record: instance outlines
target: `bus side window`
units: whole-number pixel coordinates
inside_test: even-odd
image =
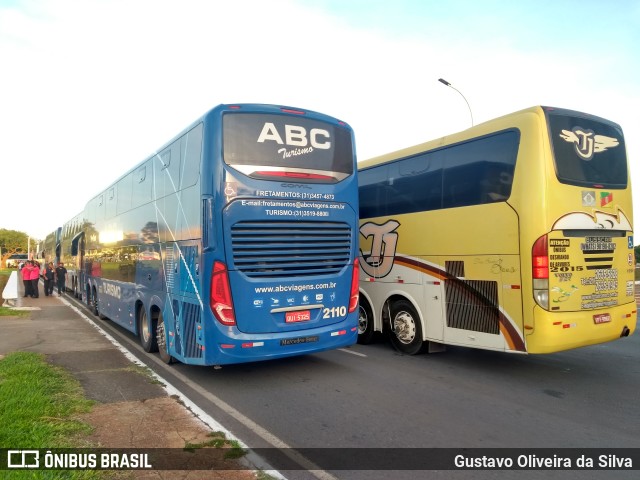
[[[133,177],[132,202],[132,208],[143,205],[150,202],[152,199],[152,184],[150,172],[151,166],[149,162],[145,162],[142,166],[137,169]]]
[[[370,218],[380,216],[387,215],[389,184],[388,165],[384,165],[379,167],[373,167],[359,173],[359,182],[360,186],[359,191],[360,213],[362,218]]]
[[[396,182],[396,189],[398,193],[398,199],[403,201],[396,209],[396,213],[408,213],[422,211],[436,210],[442,208],[442,155],[440,151],[436,151],[401,160],[398,165],[399,176]]]
[[[517,131],[510,130],[486,137],[452,146],[444,150],[446,156],[443,177],[443,208],[450,208],[496,202],[506,200],[510,195],[517,154],[519,135]]]
[[[202,148],[203,129],[202,124],[199,124],[181,138],[181,188],[185,188],[194,185],[198,180],[200,172],[200,163]]]

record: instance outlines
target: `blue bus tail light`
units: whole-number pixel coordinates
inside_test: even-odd
[[[352,277],[350,295],[349,309],[348,310],[350,314],[355,311],[358,306],[359,294],[359,262],[357,258],[355,258],[353,266]]]
[[[214,265],[211,282],[210,303],[212,312],[218,321],[225,326],[234,326],[236,323],[232,299],[228,272],[225,264],[221,262],[216,261]]]

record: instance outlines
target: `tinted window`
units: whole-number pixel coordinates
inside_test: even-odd
[[[224,161],[232,167],[251,166],[278,167],[284,169],[305,170],[349,174],[353,173],[353,151],[350,130],[327,123],[309,119],[301,116],[262,114],[228,113],[223,116]]]
[[[443,150],[444,156],[443,187],[443,208],[447,208],[505,201],[510,195],[519,141],[519,131],[507,131],[502,133],[463,143]]]
[[[146,163],[135,170],[132,174],[132,207],[134,208],[138,206],[146,204],[152,200],[152,179],[151,177],[152,169],[150,161]]]
[[[116,193],[117,191],[115,186],[111,186],[107,191],[106,206],[106,218],[111,218],[116,215],[117,196]]]
[[[161,152],[155,155],[153,165],[155,169],[155,194],[156,198],[162,198],[178,191],[181,185],[180,181],[181,165],[180,140],[178,140]]]
[[[132,175],[130,174],[120,180],[117,185],[117,213],[120,214],[127,211],[131,208],[132,188]]]
[[[358,173],[359,195],[360,216],[364,218],[368,218],[387,215],[388,199],[390,195],[392,182],[388,173],[388,166],[387,164],[364,170]]]
[[[549,131],[553,148],[556,171],[559,182],[571,185],[606,188],[625,188],[627,184],[627,163],[624,137],[619,126],[599,119],[577,116],[554,111],[547,112],[549,124]]]
[[[407,213],[505,201],[510,196],[519,142],[519,131],[511,130],[424,153],[360,171],[358,175],[359,180],[360,214],[364,218]]]
[[[181,138],[181,154],[182,158],[181,165],[181,188],[185,188],[195,184],[199,176],[202,145],[202,124],[199,124]]]

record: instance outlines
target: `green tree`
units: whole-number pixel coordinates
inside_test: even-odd
[[[7,259],[12,255],[16,253],[26,253],[28,250],[28,241],[29,237],[26,233],[13,230],[4,229],[0,229],[0,246],[2,253],[0,260],[0,266],[4,266]]]
[[[636,264],[640,263],[640,246],[636,246],[635,248],[634,246],[635,258]]]

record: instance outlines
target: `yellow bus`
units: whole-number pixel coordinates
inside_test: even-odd
[[[602,118],[570,110],[537,106],[482,123],[467,130],[359,163],[360,241],[360,290],[359,343],[368,344],[377,332],[389,331],[393,346],[406,354],[442,350],[445,344],[519,353],[549,353],[606,342],[634,333],[638,311],[634,296],[634,265],[631,188],[624,138],[620,126]]]

